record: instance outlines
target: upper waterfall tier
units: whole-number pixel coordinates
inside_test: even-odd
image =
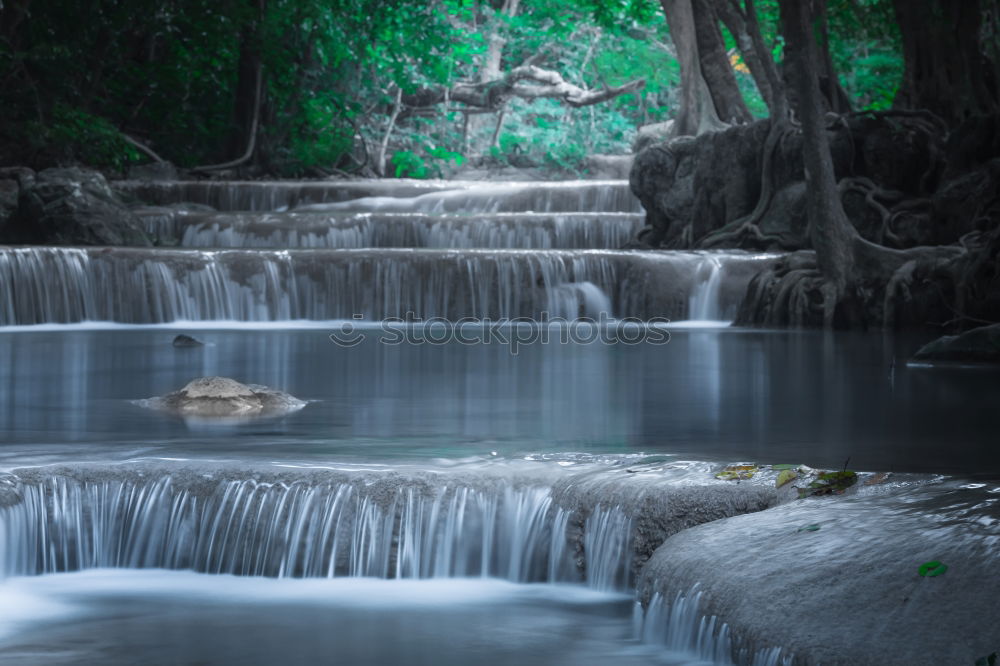
[[[644,216],[633,213],[496,213],[435,215],[424,213],[258,212],[194,213],[168,208],[145,208],[138,211],[148,233],[162,245],[205,248],[295,248],[340,249],[397,247],[429,248],[618,249],[628,243],[644,225]]]
[[[109,321],[138,324],[214,320],[262,321],[409,318],[478,319],[616,317],[686,319],[690,310],[715,313],[715,320],[733,315],[751,277],[777,255],[734,253],[583,251],[551,250],[239,250],[213,251],[117,248],[0,247],[0,325]],[[700,266],[717,261],[722,273],[710,290],[703,289]],[[705,307],[691,300],[695,296],[712,301]]]
[[[642,212],[641,205],[631,192],[628,181],[510,182],[494,183],[451,181],[416,181],[376,180],[372,181],[250,182],[201,181],[158,182],[122,181],[115,183],[117,191],[151,205],[168,205],[178,203],[205,204],[221,211],[280,211],[292,209],[310,209],[369,212],[481,213],[488,212]]]

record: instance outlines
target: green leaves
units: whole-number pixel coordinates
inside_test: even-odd
[[[814,495],[818,496],[823,495],[838,494],[842,494],[850,487],[857,483],[857,474],[849,470],[829,472],[820,473],[815,480],[808,484],[807,488],[798,488],[799,499]]]
[[[936,577],[942,575],[947,572],[948,566],[937,560],[934,560],[923,563],[918,570],[918,574],[923,577]]]

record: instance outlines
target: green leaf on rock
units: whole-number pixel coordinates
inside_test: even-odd
[[[716,478],[723,480],[746,480],[752,478],[759,468],[756,464],[737,464],[728,466],[716,474]]]
[[[857,475],[854,471],[846,470],[841,471],[829,472],[820,473],[815,480],[810,483],[806,488],[799,488],[799,499],[812,495],[820,495],[841,494],[848,488],[857,483]]]
[[[789,469],[784,469],[779,474],[776,480],[775,487],[780,488],[798,477],[796,472]]]
[[[920,566],[918,572],[920,576],[927,577],[934,577],[942,575],[948,570],[948,566],[939,561],[934,560],[926,562]]]
[[[820,530],[820,525],[816,524],[811,524],[805,526],[799,527],[797,531],[800,532],[805,531],[812,532]]]

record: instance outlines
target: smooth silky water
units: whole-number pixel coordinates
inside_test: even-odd
[[[992,407],[998,372],[984,369],[907,367],[905,360],[922,340],[863,335],[667,327],[668,343],[603,344],[592,327],[540,327],[528,330],[465,328],[463,334],[472,344],[434,342],[446,332],[444,326],[399,326],[388,333],[376,326],[358,327],[352,335],[365,336],[355,347],[338,346],[329,336],[342,331],[342,323],[294,329],[168,328],[145,327],[80,330],[78,326],[0,333],[0,420],[5,428],[0,460],[5,467],[62,460],[122,460],[138,456],[299,461],[335,458],[356,461],[393,459],[557,457],[564,454],[660,454],[723,462],[748,459],[763,463],[793,462],[837,469],[850,457],[852,469],[972,474],[1000,468],[1000,454],[989,432],[999,418]],[[141,408],[134,401],[170,392],[198,376],[219,375],[281,388],[309,402],[303,410],[283,418],[222,425],[192,423]],[[203,348],[173,348],[170,340],[183,331],[207,343]],[[413,343],[396,344],[406,335]]]
[[[633,588],[648,549],[678,529],[772,505],[773,474],[739,485],[714,480],[713,474],[729,462],[787,463],[897,473],[890,484],[863,488],[864,493],[905,492],[996,477],[1000,454],[990,436],[1000,422],[992,401],[996,370],[909,367],[905,359],[933,334],[909,336],[743,330],[727,327],[752,274],[777,257],[769,254],[617,251],[640,221],[626,183],[509,184],[360,182],[297,184],[236,183],[120,184],[121,189],[159,207],[184,201],[215,206],[219,213],[162,207],[141,212],[151,233],[179,249],[0,249],[0,664],[131,663],[568,664],[781,664],[787,657],[777,645],[747,652],[721,619],[701,615],[699,590],[639,609]],[[188,421],[145,408],[142,402],[210,374],[273,386],[309,402],[284,417],[223,423]],[[551,324],[379,323],[382,318],[555,318]],[[170,342],[179,332],[196,336],[204,347],[174,348]]]

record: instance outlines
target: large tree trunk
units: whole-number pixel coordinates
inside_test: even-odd
[[[503,49],[507,41],[505,37],[502,22],[503,17],[515,18],[519,10],[520,0],[505,0],[502,6],[497,12],[489,39],[488,45],[479,74],[479,79],[482,84],[498,79],[502,71],[501,66]]]
[[[786,41],[786,60],[792,85],[798,96],[798,109],[803,135],[803,153],[807,194],[807,210],[812,244],[817,254],[817,261],[823,277],[824,323],[832,326],[835,306],[852,282],[854,275],[854,259],[852,244],[856,234],[843,209],[836,182],[830,148],[823,121],[823,100],[819,87],[817,51],[807,4],[797,0],[780,0],[780,10]]]
[[[240,46],[237,70],[237,81],[234,98],[231,129],[226,146],[226,157],[235,158],[244,154],[246,150],[255,140],[254,134],[258,131],[260,111],[263,61],[260,47],[259,24],[263,17],[265,0],[249,0],[255,12],[255,19],[244,26],[240,34]]]
[[[260,53],[253,37],[244,35],[241,39],[240,55],[238,65],[238,74],[232,113],[232,124],[226,148],[227,156],[235,157],[242,154],[250,139],[250,133],[254,127],[254,118],[257,111],[257,79],[259,70],[262,66]]]
[[[821,93],[827,109],[836,113],[846,113],[852,110],[848,96],[840,84],[833,62],[830,50],[830,42],[827,17],[827,0],[813,0],[813,24],[815,28],[813,33],[817,39],[816,62]]]
[[[997,92],[987,83],[994,74],[980,47],[981,12],[979,0],[895,0],[894,5],[902,36],[905,65],[904,79],[894,102],[895,108],[919,108],[928,109],[952,125],[972,115],[992,113],[999,109]]]
[[[719,20],[714,10],[711,0],[692,0],[693,15],[701,72],[708,86],[717,114],[722,121],[732,125],[749,122],[752,118],[739,89],[724,43],[719,26]]]
[[[787,104],[783,84],[774,61],[763,40],[753,0],[746,0],[744,7],[739,0],[714,0],[715,11],[734,39],[763,99],[767,105],[772,117],[783,117],[787,111]]]
[[[662,5],[677,53],[681,71],[681,94],[680,107],[674,119],[673,136],[684,136],[695,135],[722,128],[724,125],[717,113],[710,89],[702,74],[692,0],[660,0]]]

